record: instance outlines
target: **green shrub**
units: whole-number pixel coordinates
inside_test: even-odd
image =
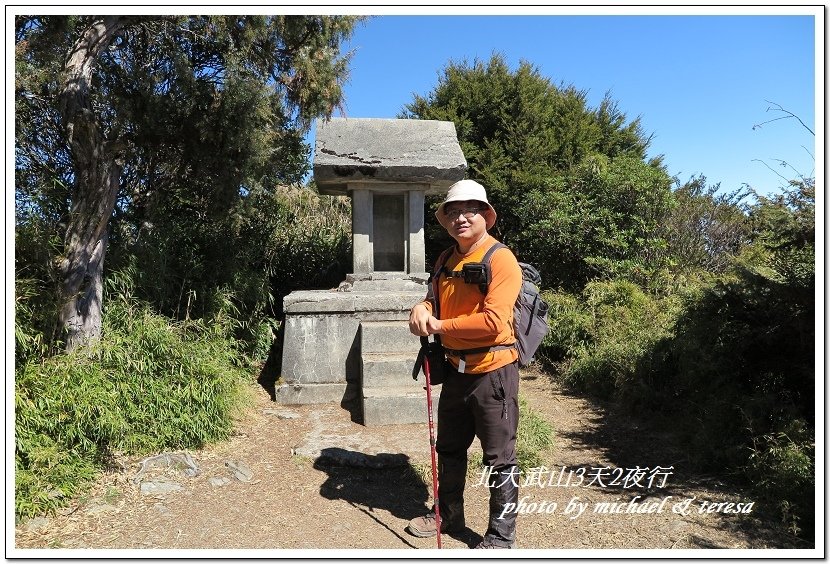
[[[588,284],[580,296],[564,293],[546,294],[551,305],[549,321],[552,330],[543,342],[542,351],[544,356],[553,360],[561,360],[560,375],[564,383],[574,388],[602,398],[628,396],[630,401],[647,401],[649,397],[651,354],[660,341],[671,337],[680,304],[676,297],[659,297],[647,294],[634,283],[623,280],[595,281]]]
[[[58,289],[61,284],[59,273],[53,266],[59,254],[60,246],[57,238],[52,235],[46,222],[34,217],[27,217],[15,224],[15,360],[16,366],[26,362],[29,358],[38,358],[48,354],[54,348],[61,345],[52,341],[55,336],[60,306],[58,302]]]
[[[806,422],[795,420],[792,431],[796,439],[783,432],[756,437],[745,470],[747,475],[764,498],[775,502],[783,520],[794,535],[798,535],[803,531],[812,534],[815,511],[815,444],[806,434]]]
[[[266,242],[266,262],[271,291],[278,299],[296,289],[325,289],[337,286],[351,270],[351,200],[346,197],[320,196],[313,190],[305,188],[294,190],[287,189],[277,193],[269,200],[260,204],[263,209],[270,209],[274,217],[267,219],[273,228],[269,230]]]
[[[104,338],[93,347],[51,357],[40,362],[30,361],[19,368],[15,381],[15,506],[17,514],[29,516],[50,511],[81,491],[97,469],[114,453],[137,454],[169,449],[194,448],[228,436],[232,428],[232,414],[243,398],[243,371],[232,342],[227,337],[227,328],[221,319],[214,323],[200,321],[175,324],[128,300],[114,298],[108,301],[104,321]]]
[[[779,227],[767,229],[772,242],[762,240],[744,249],[728,270],[718,275],[686,273],[683,284],[666,285],[663,295],[649,294],[627,281],[590,282],[581,295],[550,294],[552,331],[542,346],[564,383],[589,394],[618,401],[626,408],[668,422],[687,453],[690,469],[748,480],[758,495],[772,501],[794,533],[812,534],[814,495],[815,318],[812,232],[806,205],[777,201],[761,205],[755,216],[772,224],[790,225],[791,234]]]
[[[43,309],[37,303],[38,297],[44,294],[37,280],[20,278],[15,280],[15,366],[23,365],[29,358],[38,358],[46,355],[48,350],[48,340],[43,331],[42,313]]]
[[[177,320],[212,318],[220,307],[233,319],[234,337],[244,345],[242,351],[253,361],[264,361],[273,341],[275,320],[281,317],[282,297],[296,289],[332,288],[343,281],[351,265],[351,215],[349,197],[320,196],[314,189],[282,186],[272,189],[252,189],[217,217],[194,217],[192,212],[183,213],[178,202],[163,201],[174,208],[159,207],[151,225],[137,237],[130,232],[120,234],[107,257],[108,264],[117,271],[131,270],[137,297],[150,303],[155,311]]]
[[[545,291],[542,296],[549,305],[549,315],[548,322],[550,330],[541,343],[538,356],[543,363],[548,365],[564,358],[576,356],[590,341],[591,337],[592,319],[589,312],[581,305],[578,295],[565,292],[557,292]]]
[[[813,290],[799,278],[796,282],[788,281],[770,266],[769,257],[756,249],[744,256],[733,272],[721,277],[690,300],[677,324],[677,336],[667,347],[667,363],[660,375],[672,391],[673,409],[685,415],[677,421],[677,428],[688,441],[696,463],[707,469],[728,469],[747,478],[758,492],[779,507],[782,517],[794,532],[800,529],[809,536],[813,534],[812,526],[814,497],[815,351]]]

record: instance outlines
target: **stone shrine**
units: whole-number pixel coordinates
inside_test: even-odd
[[[319,193],[352,197],[352,271],[336,290],[295,291],[284,298],[284,338],[280,385],[276,389],[276,401],[286,404],[339,402],[342,407],[359,406],[351,415],[366,426],[427,421],[423,374],[416,382],[411,374],[421,341],[409,332],[407,322],[410,308],[425,296],[427,278],[424,243],[424,196],[445,193],[451,184],[463,178],[467,167],[452,121],[360,118],[335,118],[317,125],[313,172]]]

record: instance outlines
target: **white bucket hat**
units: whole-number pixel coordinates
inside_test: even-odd
[[[487,209],[484,214],[487,230],[490,230],[496,222],[497,215],[492,205],[488,202],[485,188],[476,181],[469,179],[465,179],[457,182],[450,187],[446,197],[442,203],[437,209],[435,214],[440,224],[446,228],[449,223],[444,213],[445,205],[452,202],[473,200],[478,201],[486,205]]]

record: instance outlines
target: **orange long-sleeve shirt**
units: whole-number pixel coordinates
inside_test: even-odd
[[[477,284],[466,284],[463,279],[441,275],[438,280],[438,297],[440,305],[440,319],[444,320],[441,342],[447,349],[462,350],[510,344],[515,342],[513,330],[513,308],[520,291],[522,282],[521,270],[515,257],[509,249],[503,248],[494,252],[490,259],[491,280],[487,294],[483,295]],[[478,374],[494,370],[510,363],[519,357],[515,348],[465,355],[465,373]],[[481,262],[487,250],[498,241],[488,234],[488,238],[480,247],[465,255],[460,255],[456,248],[447,259],[444,266],[451,271],[461,271],[464,263]],[[459,357],[449,355],[450,362],[458,369]],[[432,303],[426,299],[423,304],[434,314]]]

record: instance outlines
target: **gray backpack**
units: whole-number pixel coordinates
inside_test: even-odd
[[[542,298],[539,292],[541,277],[538,271],[528,263],[518,262],[522,272],[522,285],[518,298],[514,305],[513,320],[516,345],[497,346],[460,350],[445,349],[447,354],[462,357],[466,355],[510,348],[517,348],[519,365],[524,367],[530,364],[540,344],[549,331],[548,320],[549,305]],[[436,277],[443,273],[448,276],[463,277],[467,283],[478,283],[481,291],[486,294],[491,277],[490,262],[492,254],[500,248],[507,248],[503,243],[495,243],[485,254],[482,260],[483,270],[479,278],[475,277],[476,272],[465,270],[457,272],[449,272],[444,267],[444,263],[452,252],[452,247],[442,254],[435,269]]]

